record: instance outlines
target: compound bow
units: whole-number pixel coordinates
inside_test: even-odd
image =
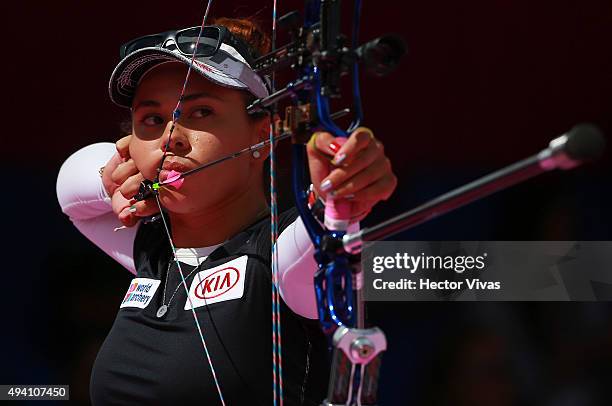
[[[271,150],[271,178],[273,302],[273,356],[274,404],[283,403],[282,386],[280,319],[276,257],[276,201],[274,145],[280,140],[292,137],[292,179],[295,204],[315,249],[315,259],[318,265],[314,278],[315,291],[319,321],[333,348],[329,387],[324,405],[377,405],[378,378],[382,355],[386,348],[386,339],[382,331],[375,327],[365,329],[359,294],[362,276],[358,256],[362,240],[380,239],[421,223],[491,193],[545,171],[557,168],[568,169],[583,161],[597,158],[603,148],[603,138],[596,128],[581,126],[551,142],[550,147],[539,154],[503,169],[378,225],[355,234],[347,234],[346,229],[325,227],[315,217],[308,206],[308,189],[306,179],[306,144],[314,131],[322,130],[344,139],[361,124],[363,117],[359,87],[359,64],[363,63],[368,70],[379,77],[393,70],[406,50],[401,38],[390,35],[380,37],[359,46],[358,40],[361,0],[354,0],[353,26],[349,47],[346,35],[341,35],[341,0],[306,0],[302,23],[298,12],[292,12],[276,20],[276,1],[273,13],[273,51],[255,61],[253,69],[262,76],[290,67],[297,77],[280,90],[274,90],[274,78],[271,95],[254,101],[247,109],[248,113],[266,111],[274,115],[278,101],[290,98],[293,103],[286,108],[284,119],[275,121],[269,139],[181,174],[175,174],[164,181],[143,183],[137,200],[154,194],[161,210],[158,194],[159,188],[167,184],[175,184],[195,172],[269,145]],[[340,78],[347,74],[351,76],[353,120],[345,132],[334,120],[348,113],[346,109],[332,115],[330,109],[330,98],[340,98]],[[291,41],[280,47],[275,46],[277,23],[289,30]],[[214,377],[214,370],[195,311],[194,318]],[[173,125],[180,116],[181,95],[173,116]],[[224,404],[222,393],[215,376],[220,402]],[[166,228],[171,246],[174,252],[170,230]],[[183,88],[184,93],[191,69],[191,64]],[[341,206],[347,202],[333,201],[334,205]],[[189,297],[186,283],[183,277],[182,282]]]

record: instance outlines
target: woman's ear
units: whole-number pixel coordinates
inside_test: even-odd
[[[271,123],[269,114],[257,120],[256,125],[255,136],[252,145],[263,141],[269,140],[270,134],[270,125]],[[263,161],[269,156],[269,147],[264,147],[258,150],[259,155],[256,159]]]

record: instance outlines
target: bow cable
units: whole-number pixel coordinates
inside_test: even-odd
[[[278,215],[277,192],[276,188],[277,174],[276,167],[277,163],[274,148],[274,135],[275,131],[274,122],[275,114],[277,111],[277,104],[275,103],[272,109],[269,138],[270,148],[270,198],[271,218],[270,222],[271,228],[271,254],[272,276],[272,344],[273,352],[272,356],[273,370],[273,405],[283,405],[282,357],[281,321],[280,310],[278,256],[277,244],[278,234]],[[273,0],[272,25],[272,52],[276,47],[276,37],[277,1]],[[275,93],[275,71],[271,72],[271,94]]]

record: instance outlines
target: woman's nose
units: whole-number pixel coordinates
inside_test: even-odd
[[[166,127],[165,135],[164,140],[162,147],[164,151],[171,152],[178,154],[185,151],[189,148],[189,141],[182,127],[178,124],[173,124],[171,120]]]

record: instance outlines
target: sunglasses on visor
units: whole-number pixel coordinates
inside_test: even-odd
[[[249,51],[249,47],[236,37],[224,26],[197,26],[178,30],[173,30],[160,33],[143,36],[132,40],[124,44],[120,48],[120,60],[140,49],[152,47],[159,47],[171,50],[177,50],[186,56],[192,56],[196,49],[195,56],[206,57],[214,55],[220,48],[223,42],[231,46],[251,65],[253,60]],[[199,33],[202,28],[202,34]]]

